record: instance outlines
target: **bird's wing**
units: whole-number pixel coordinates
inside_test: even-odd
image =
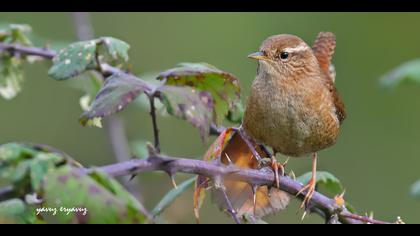
[[[317,37],[313,45],[313,51],[315,55],[322,70],[326,76],[326,81],[325,81],[329,88],[333,97],[335,105],[337,118],[341,122],[346,118],[346,114],[344,104],[334,84],[335,80],[335,69],[332,63],[331,63],[334,52],[336,45],[336,39],[334,34],[330,32],[320,32]]]

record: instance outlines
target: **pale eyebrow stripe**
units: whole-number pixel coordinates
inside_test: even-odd
[[[304,43],[299,44],[298,46],[294,47],[289,47],[284,49],[284,51],[288,52],[292,52],[305,51],[309,49],[311,49]]]

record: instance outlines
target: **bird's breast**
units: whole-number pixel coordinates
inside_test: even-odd
[[[335,141],[339,131],[339,122],[335,115],[333,102],[328,90],[323,84],[314,79],[309,79],[305,81],[280,81],[257,78],[254,82],[247,105],[244,117],[244,129],[254,138],[272,147],[277,151],[286,155],[293,156],[300,156],[321,150],[333,144]]]

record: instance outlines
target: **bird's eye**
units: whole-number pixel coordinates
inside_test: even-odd
[[[283,60],[287,59],[289,57],[289,53],[287,52],[281,52],[280,54],[280,58]]]

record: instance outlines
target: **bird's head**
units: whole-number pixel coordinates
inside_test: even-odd
[[[313,51],[303,40],[296,36],[288,34],[281,34],[268,37],[262,44],[259,51],[251,54],[248,57],[259,61],[258,73],[266,73],[276,77],[283,78],[293,76],[297,76],[303,73],[319,73],[319,65]]]

